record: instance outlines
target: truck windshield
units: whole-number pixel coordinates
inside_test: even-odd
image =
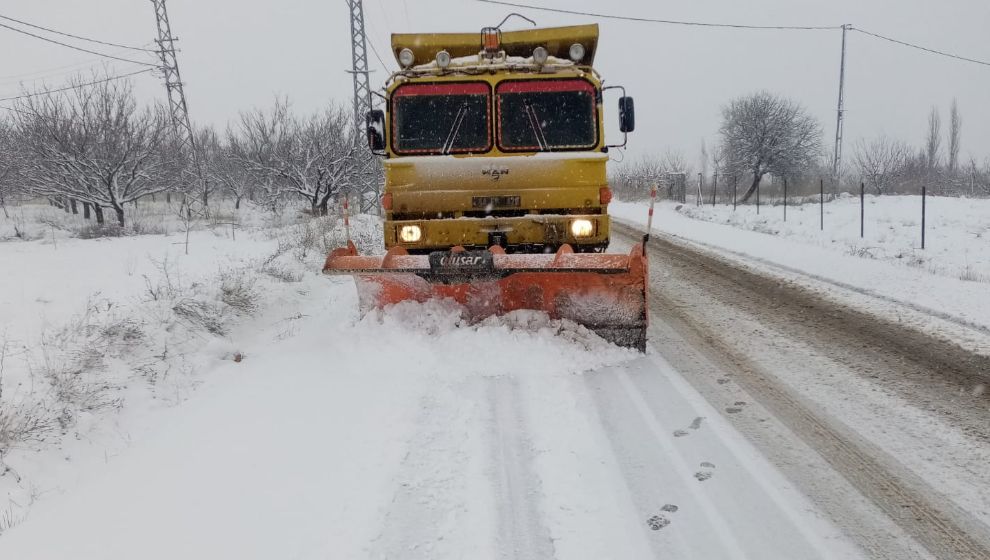
[[[499,114],[498,143],[502,151],[544,151],[590,149],[597,145],[598,135],[595,88],[592,84],[584,80],[538,80],[505,82],[498,87],[497,94]]]
[[[392,122],[393,151],[400,154],[440,154],[486,152],[491,149],[490,126],[490,90],[488,84],[480,83],[412,84],[398,87],[393,93]]]

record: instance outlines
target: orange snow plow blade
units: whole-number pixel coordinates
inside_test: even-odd
[[[638,245],[628,254],[576,254],[566,244],[555,254],[506,254],[499,246],[481,251],[467,251],[460,247],[427,255],[409,255],[403,248],[393,247],[384,257],[359,256],[354,245],[349,242],[348,247],[334,250],[328,257],[323,270],[325,274],[355,276],[362,313],[404,301],[423,301],[450,298],[462,305],[468,318],[472,322],[518,310],[544,310],[552,319],[567,319],[583,325],[613,343],[645,351],[647,319],[646,289],[647,281],[647,263],[642,244]]]

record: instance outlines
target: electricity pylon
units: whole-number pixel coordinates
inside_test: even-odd
[[[155,10],[158,32],[157,43],[159,47],[158,52],[162,62],[161,72],[165,83],[169,106],[170,117],[177,148],[181,153],[190,152],[193,161],[194,171],[202,192],[202,200],[204,212],[208,211],[209,191],[190,119],[177,59],[175,45],[177,39],[172,34],[166,6],[166,0],[151,0]]]
[[[364,136],[361,133],[367,112],[372,109],[372,98],[368,65],[368,54],[364,18],[363,4],[362,0],[347,0],[350,14],[352,58],[353,94],[354,114],[354,122],[358,132],[356,136],[360,139]]]

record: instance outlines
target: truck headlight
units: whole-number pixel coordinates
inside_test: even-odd
[[[415,60],[415,56],[412,50],[408,48],[403,48],[399,54],[399,61],[402,66],[406,68],[411,67]]]
[[[592,221],[584,219],[579,219],[571,221],[571,232],[576,237],[588,237],[594,234],[594,225]]]
[[[419,241],[423,235],[420,227],[416,225],[407,225],[401,227],[399,235],[402,242],[409,243],[414,243]]]

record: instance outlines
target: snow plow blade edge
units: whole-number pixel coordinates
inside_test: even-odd
[[[468,320],[473,322],[519,310],[545,311],[552,319],[567,319],[582,325],[615,344],[645,351],[647,319],[647,264],[642,245],[636,245],[629,254],[577,254],[566,244],[554,254],[507,254],[498,246],[482,251],[468,251],[460,247],[427,255],[409,255],[403,248],[394,247],[385,256],[360,256],[352,242],[347,247],[334,250],[327,258],[323,272],[330,275],[349,275],[355,278],[362,313],[404,301],[424,302],[431,299],[453,299],[464,308]]]

